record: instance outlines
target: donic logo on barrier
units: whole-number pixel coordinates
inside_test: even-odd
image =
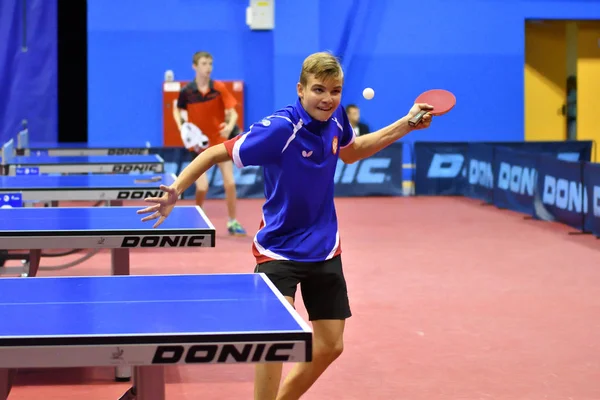
[[[338,161],[334,177],[334,182],[337,184],[350,184],[354,183],[365,184],[379,184],[390,180],[390,175],[389,170],[392,160],[389,158],[379,158],[373,157],[351,164],[346,164],[339,160]]]
[[[563,210],[580,214],[588,214],[589,210],[589,196],[592,195],[592,214],[596,217],[600,217],[600,186],[593,186],[591,189],[579,182],[556,177],[551,175],[546,175],[544,178],[543,190],[541,194],[536,194],[534,201],[534,205],[537,215],[542,219],[551,221],[555,219],[545,206],[551,206]]]
[[[470,185],[479,185],[491,189],[494,187],[494,177],[491,163],[484,161],[480,161],[472,158],[469,162],[469,173],[468,177]]]
[[[587,214],[588,202],[587,188],[585,188],[581,182],[571,181],[561,178],[557,178],[550,175],[545,175],[544,182],[542,200],[543,204],[551,205],[563,210],[573,211],[580,214],[582,211]]]
[[[537,175],[537,171],[533,168],[523,167],[519,165],[512,165],[502,161],[500,164],[498,176],[498,188],[501,189],[510,191],[518,194],[534,196]]]
[[[436,153],[432,158],[427,174],[427,178],[453,178],[459,176],[462,170],[464,161],[464,155],[457,153],[450,153],[446,154]],[[483,162],[476,160],[471,160],[469,164],[469,176],[477,174],[470,183],[474,183],[480,180],[485,182],[489,181],[488,167],[480,163],[488,164],[491,171],[491,163]],[[557,158],[562,160],[575,161],[579,160],[579,153],[575,152],[563,152],[557,154]],[[479,168],[478,172],[473,171]]]
[[[588,194],[590,190],[580,182],[567,180],[562,178],[557,178],[547,174],[544,179],[544,185],[542,197],[543,204],[554,206],[560,209],[580,213],[588,213]],[[594,216],[600,216],[600,186],[594,186],[591,191],[592,195],[592,204]]]
[[[462,172],[464,160],[464,155],[456,153],[442,154],[437,153],[433,155],[427,174],[427,178],[455,178]]]

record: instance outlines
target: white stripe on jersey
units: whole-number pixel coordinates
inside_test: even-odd
[[[244,166],[241,160],[240,155],[240,148],[246,137],[250,132],[246,132],[248,133],[242,135],[234,144],[233,150],[232,153],[232,157],[235,165],[239,168],[243,168]]]
[[[265,249],[258,241],[258,234],[259,230],[254,237],[254,244],[258,252],[262,255],[270,258],[276,260],[288,260],[288,259],[271,251],[272,250]],[[262,216],[263,226],[261,229],[264,229],[266,226],[266,221],[263,214]]]
[[[283,149],[282,148],[282,153],[286,150],[289,145],[295,138],[297,133],[301,128],[303,124],[303,122],[301,118],[298,123],[295,125],[293,125],[294,129],[293,128],[293,132],[289,139],[287,141]],[[291,122],[292,121],[285,117],[281,117],[281,118],[285,118],[287,120],[291,123]]]
[[[332,258],[338,249],[339,247],[339,231],[337,231],[336,234],[336,238],[335,243],[333,248],[326,258],[326,260],[328,260]]]

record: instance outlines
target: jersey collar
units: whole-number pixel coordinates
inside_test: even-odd
[[[302,119],[304,125],[307,125],[314,121],[313,120],[306,111],[302,105],[300,97],[298,97],[296,103],[296,109],[297,109],[301,119]]]
[[[191,88],[192,90],[197,92],[200,93],[195,77],[191,82]],[[214,81],[211,79],[210,78],[208,83],[209,91],[205,94],[204,95],[211,93],[214,89]]]
[[[306,111],[303,106],[299,97],[298,96],[295,107],[298,112],[300,118],[303,122],[304,127],[310,131],[316,134],[320,134],[322,129],[328,121],[322,121],[314,120]]]

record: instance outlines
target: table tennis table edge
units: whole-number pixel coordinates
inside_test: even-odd
[[[312,331],[308,324],[303,320],[295,308],[287,301],[283,295],[275,286],[266,275],[265,273],[258,273],[262,278],[269,288],[272,290],[273,294],[277,297],[304,332],[308,332],[312,333]]]
[[[107,162],[90,162],[86,161],[78,162],[68,162],[70,163],[63,162],[59,164],[55,162],[43,162],[38,159],[42,157],[30,156],[20,156],[8,159],[8,162],[2,161],[4,166],[24,167],[55,166],[53,165],[71,166],[88,165],[95,166],[99,165],[142,164],[164,164],[165,162],[161,156],[157,154],[150,154],[148,155],[123,155],[122,157],[132,158],[137,157],[144,157],[148,159],[142,161],[118,160],[114,160],[117,156],[48,156],[47,159],[66,158],[88,158],[92,157],[101,158],[99,157],[113,158],[113,160],[107,160]],[[32,159],[23,162],[22,158]]]
[[[212,230],[216,232],[216,229],[212,222],[207,216],[203,210],[200,206],[196,205],[197,206],[194,206],[200,214],[201,216],[207,223]],[[186,206],[189,207],[191,206]]]
[[[4,189],[0,188],[0,193],[8,193],[12,191],[16,192],[25,191],[41,191],[56,192],[68,190],[71,191],[101,191],[138,190],[148,190],[156,188],[165,184],[160,181],[155,182],[143,182],[146,183],[156,183],[158,186],[146,187],[126,186],[128,187],[119,186],[93,187],[89,186],[83,187],[68,186],[50,187],[40,187],[36,186],[24,187],[16,187],[9,189]],[[165,173],[164,176],[169,177],[175,181],[178,177],[173,173]],[[8,176],[2,176],[2,178],[8,178],[18,180],[20,176],[14,175],[10,175]],[[131,175],[136,180],[144,180],[147,178],[138,178],[138,175]],[[45,175],[35,175],[41,179],[44,179]],[[121,176],[128,176],[126,175],[118,175]]]
[[[198,232],[197,228],[168,228],[158,229],[150,227],[142,230],[120,229],[111,228],[110,232],[120,232],[143,231],[157,232],[174,231],[189,231],[193,233]],[[66,209],[70,210],[79,209],[89,209],[100,208],[100,207],[80,206],[58,206],[49,208],[45,207],[19,208],[31,212],[48,212],[42,210],[59,210]],[[178,207],[181,208],[190,209],[195,208],[196,210],[207,224],[209,228],[202,228],[202,230],[210,230],[216,233],[216,229],[211,220],[209,219],[200,206],[182,205]],[[56,232],[56,230],[48,230],[39,229],[35,230],[7,231],[8,232],[27,233],[34,232]],[[126,206],[113,207],[114,209],[123,210],[132,209],[141,210],[142,206],[131,206]],[[101,232],[101,230],[95,229],[89,229],[85,230],[78,230],[76,232]],[[0,232],[0,236],[6,236],[1,231]],[[69,232],[75,232],[76,230],[71,230]],[[110,207],[101,207],[102,208],[112,208]],[[105,236],[110,236],[110,233],[109,233]],[[147,225],[151,225],[149,221]]]
[[[152,334],[119,334],[120,337],[135,337],[174,336],[178,335],[182,336],[199,335],[247,335],[260,334],[264,335],[285,333],[286,334],[312,334],[312,330],[310,327],[263,272],[219,272],[215,273],[175,274],[131,275],[105,275],[83,276],[37,276],[33,279],[39,280],[68,279],[94,279],[98,278],[111,279],[138,279],[146,277],[158,278],[163,277],[179,277],[192,276],[196,277],[205,276],[259,276],[292,317],[301,330],[251,331],[244,332],[240,331],[232,332],[188,332],[184,334],[180,332],[168,332],[154,335]],[[80,338],[93,337],[95,338],[116,336],[113,334],[95,334],[91,335],[68,335],[69,338]],[[65,337],[65,335],[22,336],[22,335],[18,338],[50,338]],[[3,277],[2,281],[18,280],[22,281],[22,277]],[[0,341],[16,337],[10,336],[0,336]]]

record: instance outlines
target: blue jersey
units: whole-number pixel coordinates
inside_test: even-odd
[[[253,252],[259,264],[269,260],[287,260],[313,262],[330,259],[341,252],[340,239],[334,201],[334,176],[341,148],[348,146],[354,141],[355,135],[343,107],[339,106],[328,121],[324,122],[312,119],[306,112],[298,99],[295,105],[287,106],[251,126],[249,131],[227,142],[226,147],[237,168],[253,165],[263,167],[265,201],[260,228],[254,239]]]

